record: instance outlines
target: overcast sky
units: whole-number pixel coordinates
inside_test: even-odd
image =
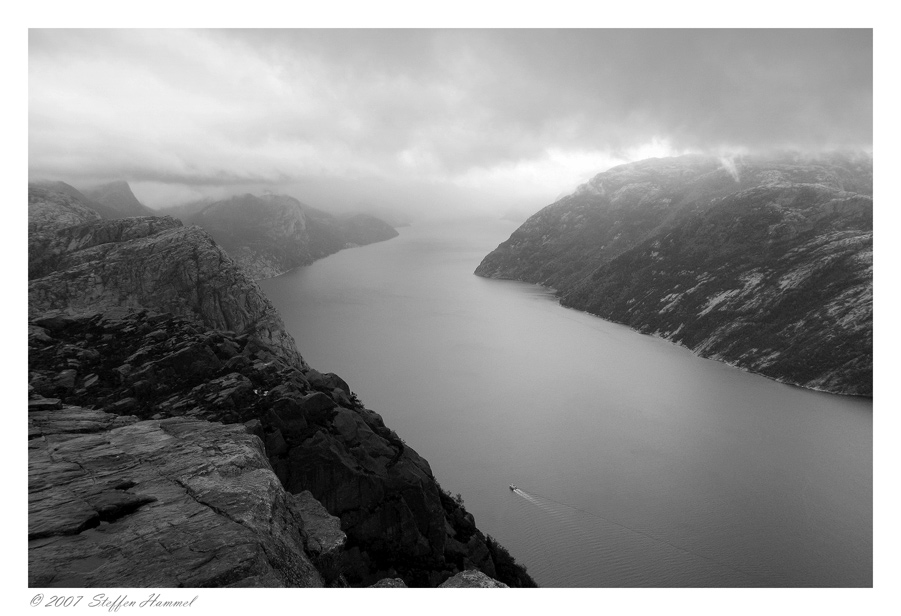
[[[29,173],[32,178],[61,179],[77,186],[124,178],[147,205],[156,206],[205,196],[266,189],[285,192],[322,209],[385,207],[503,211],[511,207],[532,212],[606,168],[629,160],[691,152],[731,153],[773,148],[821,149],[872,147],[872,36],[869,30],[302,30],[281,31],[31,30],[29,37]]]

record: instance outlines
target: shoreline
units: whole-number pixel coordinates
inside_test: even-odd
[[[491,276],[484,276],[473,272],[473,275],[486,279],[511,281],[534,285],[550,292],[557,303],[560,307],[578,312],[607,322],[625,327],[633,332],[658,339],[688,351],[698,358],[721,363],[746,373],[756,375],[781,384],[813,392],[872,401],[873,396],[827,390],[805,385],[750,369],[728,360],[702,354],[688,346],[655,332],[651,333],[641,331],[629,325],[595,313],[572,306],[565,305],[562,301],[559,290],[547,285],[514,278],[507,278]]]

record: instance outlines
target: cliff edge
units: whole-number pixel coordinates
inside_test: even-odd
[[[789,155],[773,158],[751,157],[727,161],[701,156],[655,159],[619,166],[598,175],[572,193],[532,216],[478,266],[476,275],[534,282],[554,288],[561,303],[678,343],[704,357],[720,360],[783,382],[832,393],[872,396],[872,158],[835,155],[807,159]]]
[[[29,272],[30,517],[29,578],[32,585],[166,586],[171,585],[369,585],[383,578],[401,578],[409,586],[436,586],[466,569],[476,569],[510,586],[535,585],[522,568],[505,560],[496,566],[497,547],[477,529],[472,516],[439,487],[428,463],[360,402],[340,376],[319,373],[304,362],[274,309],[253,281],[201,230],[168,218],[144,217],[60,225],[30,237]],[[151,526],[151,538],[169,554],[166,568],[131,563],[129,548],[109,539]],[[224,529],[220,542],[212,534],[202,549],[190,547],[194,511],[212,527]],[[231,542],[242,548],[232,554],[225,547]]]

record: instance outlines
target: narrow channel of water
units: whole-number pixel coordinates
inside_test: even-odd
[[[481,279],[471,272],[517,225],[501,221],[473,221],[407,227],[393,240],[340,253],[262,283],[308,362],[319,370],[339,373],[362,399],[429,462],[443,488],[463,495],[480,528],[500,540],[543,586],[872,586],[872,402],[801,390],[698,357],[674,345],[560,306],[546,290],[530,284]]]

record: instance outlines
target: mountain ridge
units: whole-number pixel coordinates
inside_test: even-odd
[[[98,185],[82,191],[84,195],[100,206],[106,209],[104,218],[114,219],[127,217],[156,215],[155,211],[143,204],[135,197],[128,182],[123,180],[118,180],[109,183]]]
[[[390,239],[399,235],[394,228],[375,217],[363,214],[347,217],[339,217],[303,204],[291,196],[268,193],[258,196],[248,193],[208,203],[197,212],[185,217],[185,222],[201,226],[256,280],[279,275],[296,267],[306,265],[343,249]]]
[[[747,157],[735,161],[693,155],[669,159],[655,159],[619,166],[595,176],[570,195],[534,214],[480,263],[476,275],[521,280],[553,287],[562,304],[676,342],[702,356],[718,360],[792,384],[835,393],[872,396],[872,159],[833,155],[817,159]]]

